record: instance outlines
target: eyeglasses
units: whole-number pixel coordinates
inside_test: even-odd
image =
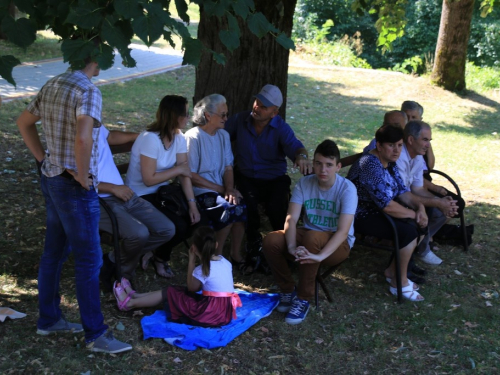
[[[218,116],[222,118],[222,119],[226,118],[226,120],[229,116],[229,112],[224,113],[220,113],[210,112],[210,113]]]

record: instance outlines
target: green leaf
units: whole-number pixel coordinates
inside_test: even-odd
[[[122,58],[122,65],[128,68],[132,68],[136,66],[136,62],[131,55],[131,51],[133,51],[129,48],[125,48],[127,49],[119,49],[119,52]]]
[[[6,55],[4,56],[0,56],[0,76],[15,87],[16,87],[15,81],[14,80],[12,76],[12,72],[13,68],[21,63],[18,59],[11,55]]]
[[[161,15],[164,11],[160,5],[155,3],[147,3],[146,6],[147,14],[143,14],[139,17],[134,19],[132,22],[132,26],[134,31],[141,40],[148,46],[150,46],[158,39],[163,35],[164,23],[162,22]]]
[[[199,64],[201,58],[202,48],[202,43],[198,39],[188,38],[183,40],[183,44],[184,54],[183,58],[182,65],[190,64],[196,66]]]
[[[172,33],[170,31],[166,30],[164,30],[163,33],[163,38],[169,43],[172,48],[175,48],[175,43],[172,38]]]
[[[255,5],[253,0],[237,0],[239,1],[243,1],[250,10],[253,11],[255,10]]]
[[[245,0],[236,0],[236,1],[232,3],[232,7],[235,14],[239,16],[243,19],[245,20],[248,15],[250,14],[250,10],[249,6]]]
[[[226,59],[225,55],[218,53],[214,52],[216,51],[211,51],[213,58],[218,64],[225,65],[226,61]]]
[[[126,19],[132,19],[130,18],[140,17],[143,13],[143,9],[137,0],[114,0],[114,7],[117,13],[122,16]]]
[[[2,18],[1,27],[2,31],[7,35],[9,41],[10,41],[18,46],[25,48],[30,45],[35,41],[37,28],[34,22],[25,18],[21,18],[17,20],[9,16]]]
[[[189,23],[190,20],[188,15],[187,13],[188,7],[186,2],[184,1],[186,0],[175,0],[176,9],[179,16],[184,22]]]
[[[101,44],[100,47],[100,54],[97,56],[96,61],[101,69],[104,70],[108,69],[113,66],[114,62],[114,49],[111,47],[105,44]]]
[[[34,10],[33,4],[33,0],[14,0],[14,3],[18,9],[20,11],[27,14],[31,14]]]
[[[221,41],[226,47],[230,51],[232,51],[239,47],[240,43],[240,31],[238,23],[235,17],[229,13],[227,14],[228,26],[228,30],[221,30],[219,33],[219,37]]]
[[[89,56],[97,56],[97,51],[94,51],[96,47],[92,41],[79,39],[75,40],[69,40],[67,39],[62,42],[61,46],[61,50],[63,53],[63,58],[64,62],[69,62],[73,69],[82,69],[85,65],[84,60]]]
[[[276,42],[286,49],[293,50],[295,50],[295,45],[292,39],[286,36],[287,35],[283,32],[276,37]]]
[[[104,22],[101,31],[101,35],[102,39],[109,43],[110,45],[119,49],[125,49],[131,43],[131,39],[133,36],[133,31],[128,21],[121,21],[121,23],[112,24],[108,16]],[[127,26],[130,28],[127,30]]]
[[[213,1],[207,1],[203,2],[204,12],[209,16],[214,16],[221,17],[227,12],[225,11],[229,9],[229,0],[220,0],[216,2],[212,0]]]
[[[273,27],[262,13],[258,12],[253,14],[249,16],[247,20],[248,26],[251,32],[258,37],[261,38],[267,34]]]
[[[101,8],[97,8],[96,5],[86,0],[78,0],[78,6],[74,7],[71,7],[68,17],[66,18],[66,22],[74,24],[84,29],[91,29],[97,27],[103,19],[103,15],[101,13]]]

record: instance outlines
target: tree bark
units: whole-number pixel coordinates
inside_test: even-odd
[[[254,100],[253,95],[257,94],[264,85],[269,83],[277,86],[281,89],[284,100],[279,113],[285,118],[286,105],[289,51],[277,43],[272,35],[267,35],[260,39],[256,36],[239,19],[239,24],[241,33],[240,46],[231,53],[225,47],[220,41],[218,34],[220,30],[227,29],[227,20],[214,17],[208,18],[202,9],[200,9],[200,21],[198,29],[198,39],[206,46],[215,51],[226,55],[227,60],[225,65],[220,65],[214,60],[209,52],[203,52],[200,62],[196,70],[196,83],[193,104],[208,94],[217,93],[224,95],[228,103],[228,109],[231,114],[250,109]],[[293,24],[293,16],[297,0],[282,0],[278,2],[266,0],[254,0],[256,11],[261,11],[273,25],[290,36]]]
[[[465,71],[467,52],[467,47],[470,35],[471,23],[474,7],[474,0],[443,0],[442,12],[437,44],[435,54],[433,71],[431,77],[431,81],[435,84],[451,91],[459,91],[465,89],[466,85],[465,80]]]

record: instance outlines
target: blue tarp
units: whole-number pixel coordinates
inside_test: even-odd
[[[213,349],[214,348],[225,346],[235,338],[244,332],[261,319],[270,315],[279,302],[279,294],[270,294],[250,293],[237,290],[242,302],[242,307],[237,309],[237,318],[227,325],[219,328],[206,328],[183,324],[175,323],[167,321],[165,310],[157,310],[153,315],[144,317],[141,322],[144,334],[144,339],[153,338],[162,338],[168,343],[186,350],[195,350],[199,348]]]

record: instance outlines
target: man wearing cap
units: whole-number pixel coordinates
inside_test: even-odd
[[[269,218],[273,231],[283,229],[287,213],[291,182],[290,177],[286,174],[287,168],[286,156],[293,161],[303,175],[312,174],[312,165],[308,158],[308,153],[304,146],[296,137],[292,129],[278,114],[279,109],[283,102],[282,94],[279,88],[267,83],[255,97],[252,110],[241,112],[229,118],[225,125],[225,129],[229,134],[234,145],[233,149],[236,163],[235,179],[236,185],[247,203],[247,241],[250,251],[261,247],[262,239],[259,231],[260,223],[258,204],[263,202],[266,214]]]

